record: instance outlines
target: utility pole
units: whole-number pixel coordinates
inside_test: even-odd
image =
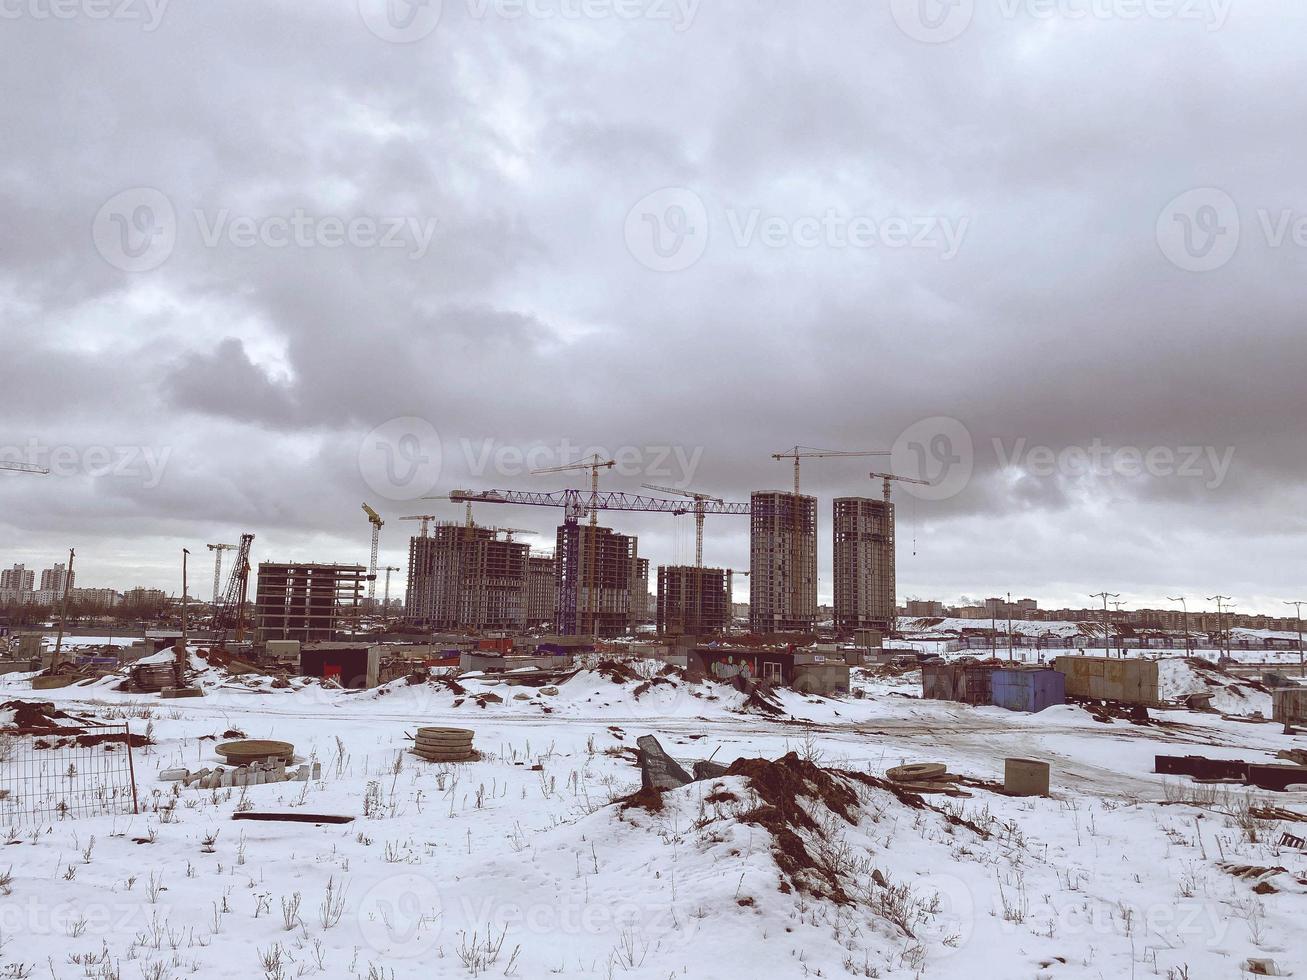
[[[1122,631],[1117,638],[1118,654],[1123,660],[1125,656],[1124,636]],[[1116,612],[1116,621],[1120,621],[1121,606],[1126,603],[1118,601],[1113,601],[1112,604],[1115,608]]]
[[[1283,603],[1286,605],[1291,605],[1295,607],[1299,650],[1300,658],[1300,677],[1307,677],[1307,658],[1304,658],[1303,637],[1301,608],[1307,601],[1300,600],[1298,601],[1288,601]]]
[[[1186,597],[1182,596],[1178,597],[1167,597],[1169,601],[1178,601],[1182,603],[1186,650],[1186,657],[1192,657],[1192,648]]]
[[[1228,657],[1228,653],[1226,649],[1227,643],[1227,638],[1223,627],[1222,606],[1223,601],[1228,603],[1232,597],[1222,595],[1207,597],[1207,601],[1215,601],[1217,608],[1217,629],[1219,649],[1221,653],[1221,659]]]
[[[188,616],[188,596],[187,573],[187,561],[190,553],[188,549],[183,548],[182,575],[182,583],[183,587],[181,624],[182,642],[183,650],[187,642]]]
[[[75,550],[70,548],[67,572],[65,576],[61,604],[60,619],[55,648],[51,665],[52,670],[56,668],[59,661],[65,627],[68,598],[73,575],[73,567],[75,555]]]
[[[1014,659],[1012,625],[1012,611],[1011,594],[1010,591],[1006,593],[1007,605],[1008,648],[1010,662]]]
[[[1108,599],[1113,599],[1120,598],[1120,594],[1108,593],[1106,591],[1096,594],[1091,594],[1090,597],[1102,599],[1104,616],[1103,622],[1104,634],[1104,657],[1110,657],[1110,649],[1109,642],[1110,638],[1108,604]]]

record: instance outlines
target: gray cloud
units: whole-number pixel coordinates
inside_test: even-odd
[[[971,28],[951,44],[921,44],[898,31],[885,4],[703,4],[685,32],[657,22],[479,19],[449,0],[439,27],[414,45],[389,45],[368,32],[353,5],[168,6],[157,31],[122,22],[5,20],[0,37],[5,182],[0,194],[0,374],[12,447],[130,447],[168,457],[161,478],[95,476],[85,466],[55,480],[0,479],[0,561],[46,562],[72,543],[98,582],[175,586],[175,548],[255,530],[267,556],[362,560],[368,538],[357,507],[366,498],[392,518],[442,504],[379,500],[358,460],[365,434],[395,418],[426,418],[442,438],[438,493],[457,485],[557,487],[568,481],[472,465],[486,451],[573,446],[701,449],[692,481],[730,498],[789,484],[790,469],[767,455],[792,444],[887,448],[918,420],[945,415],[965,424],[975,448],[972,481],[948,500],[918,502],[899,489],[902,527],[916,529],[918,556],[901,544],[901,593],[937,596],[1018,591],[1061,601],[1108,586],[1144,602],[1178,590],[1238,593],[1246,608],[1300,590],[1304,492],[1302,275],[1307,249],[1264,241],[1258,210],[1307,212],[1300,56],[1305,12],[1244,0],[1220,30],[1175,21],[1008,18],[982,0]],[[825,215],[968,221],[957,257],[911,248],[739,244],[731,223],[751,211],[789,223]],[[1159,214],[1184,190],[1219,186],[1236,200],[1244,233],[1232,261],[1212,273],[1188,273],[1168,262],[1155,237]],[[1234,450],[1225,477],[1059,473],[1001,466],[1017,444],[1060,452],[1098,442],[1114,447]],[[710,219],[704,257],[680,273],[642,267],[623,238],[628,211],[648,193],[671,185],[698,193]],[[395,217],[435,223],[428,248],[244,244],[231,234],[204,241],[218,216],[262,226],[299,211],[316,221]],[[176,213],[175,245],[156,269],[127,273],[96,252],[91,223],[114,194],[141,187],[162,191]],[[879,491],[865,476],[879,460],[812,462],[804,485],[823,495]],[[654,562],[682,556],[685,533],[671,519],[634,516],[616,522],[639,533]],[[746,568],[748,529],[721,519],[709,529],[711,559]],[[551,531],[556,514],[482,508],[481,519]],[[389,523],[385,552],[401,565],[403,524]],[[828,504],[823,500],[823,592],[829,588]],[[635,490],[635,474],[608,483]]]

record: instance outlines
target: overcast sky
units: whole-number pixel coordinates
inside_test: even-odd
[[[822,0],[482,0],[165,3],[161,0],[4,0],[0,5],[0,284],[1,450],[55,470],[47,478],[0,472],[0,563],[42,568],[76,546],[80,585],[179,587],[179,549],[197,552],[201,596],[212,568],[203,545],[255,532],[255,559],[367,562],[366,500],[384,515],[384,563],[404,566],[411,513],[461,517],[461,507],[415,498],[464,486],[554,490],[586,478],[527,474],[600,449],[624,464],[603,486],[688,485],[731,499],[791,486],[792,469],[769,454],[792,446],[893,451],[890,458],[809,460],[802,486],[820,496],[821,597],[830,597],[830,498],[881,492],[871,469],[930,478],[931,488],[898,487],[900,598],[1016,594],[1079,607],[1104,588],[1136,605],[1226,593],[1246,612],[1307,596],[1305,581],[1307,161],[1306,9],[1258,0]],[[692,518],[617,515],[654,564],[693,559]],[[709,519],[706,561],[748,569],[747,520]],[[553,533],[553,510],[479,507],[478,520]]]

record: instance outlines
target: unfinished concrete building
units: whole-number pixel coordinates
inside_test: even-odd
[[[643,624],[651,621],[652,606],[649,589],[650,577],[649,573],[650,565],[648,559],[637,558],[636,567],[636,583],[633,589],[632,605],[633,611],[633,619],[636,624]]]
[[[659,566],[657,576],[657,604],[656,627],[659,634],[697,636],[725,633],[729,620],[729,606],[726,588],[726,573],[724,569],[689,566]]]
[[[335,639],[338,631],[356,626],[368,576],[368,569],[361,565],[261,562],[258,567],[255,601],[255,643],[261,645],[270,640],[327,641]]]
[[[556,577],[554,556],[546,554],[532,554],[528,556],[526,590],[526,618],[528,629],[548,624],[553,625],[556,606]]]
[[[755,492],[751,496],[750,584],[750,627],[754,633],[811,632],[815,629],[817,612],[817,502],[815,497],[783,492]]]
[[[883,500],[858,497],[841,497],[833,501],[833,534],[834,622],[838,635],[851,635],[855,629],[874,629],[886,634],[893,628],[896,612],[894,529],[894,505]]]
[[[429,536],[411,538],[405,616],[412,623],[436,630],[520,630],[526,627],[529,554],[529,545],[513,541],[510,534],[494,528],[454,523],[435,524]]]
[[[632,632],[636,607],[635,593],[646,586],[640,586],[640,560],[637,554],[637,537],[618,534],[610,528],[565,522],[557,528],[556,560],[557,606],[555,618],[557,632],[563,635],[621,636]],[[644,573],[647,584],[647,562]]]

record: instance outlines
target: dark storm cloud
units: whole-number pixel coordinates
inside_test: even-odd
[[[364,498],[386,513],[385,550],[401,557],[400,515],[451,505],[380,497],[360,454],[367,432],[407,417],[425,420],[441,438],[435,494],[460,485],[558,487],[582,478],[527,476],[518,456],[558,463],[559,445],[633,451],[645,468],[608,483],[692,483],[731,498],[790,484],[791,469],[768,455],[793,444],[888,449],[923,418],[956,418],[971,437],[972,479],[943,501],[895,494],[920,550],[901,543],[900,593],[941,597],[1012,590],[1066,600],[1106,584],[1141,598],[1204,588],[1266,598],[1299,588],[1304,495],[1302,274],[1307,248],[1268,241],[1263,214],[1307,213],[1301,11],[1251,0],[1233,5],[1221,25],[1109,16],[1042,16],[1035,5],[978,1],[973,24],[951,43],[922,43],[899,30],[888,4],[699,4],[685,30],[652,20],[508,19],[448,0],[438,27],[410,45],[380,41],[353,3],[167,6],[158,25],[22,15],[0,22],[4,179],[0,194],[0,360],[10,447],[77,455],[59,479],[1,481],[0,561],[45,562],[73,542],[107,585],[129,575],[172,587],[174,547],[254,529],[271,555],[349,560],[365,556]],[[1155,227],[1169,201],[1201,186],[1229,192],[1243,227],[1238,250],[1222,268],[1196,274],[1167,261]],[[647,269],[623,226],[636,202],[665,186],[693,191],[708,216],[703,256],[679,272]],[[159,192],[174,216],[167,255],[141,272],[112,236],[132,234],[137,208],[91,234],[106,202],[140,187]],[[803,484],[822,495],[823,592],[829,592],[828,497],[880,491],[865,475],[884,459],[811,462]],[[961,233],[954,257],[933,248],[847,245],[850,221]],[[668,518],[623,517],[656,563],[682,554],[686,531]],[[747,530],[723,518],[710,528],[710,560],[747,568]],[[101,474],[92,447],[153,454],[130,475]],[[557,514],[484,509],[479,519],[550,531]],[[660,465],[659,453],[675,447],[690,464]],[[334,226],[354,223],[351,240],[335,245]]]

